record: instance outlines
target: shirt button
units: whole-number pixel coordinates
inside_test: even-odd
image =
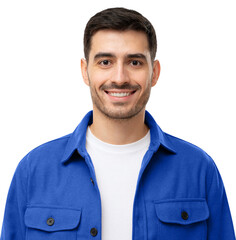
[[[97,236],[98,232],[96,228],[92,228],[90,231],[90,233],[93,237]]]
[[[185,211],[184,210],[181,214],[181,216],[183,220],[187,220],[188,218],[189,217],[187,212]]]
[[[90,178],[91,181],[94,186],[94,182],[92,178]]]
[[[50,226],[54,225],[55,221],[54,218],[48,218],[47,221],[47,225]]]

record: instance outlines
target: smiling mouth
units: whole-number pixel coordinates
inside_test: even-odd
[[[108,91],[104,91],[109,95],[115,97],[119,97],[120,98],[129,96],[135,93],[137,91],[129,91],[125,92],[127,91],[122,92]]]

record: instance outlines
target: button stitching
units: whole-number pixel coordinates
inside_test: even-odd
[[[186,211],[182,211],[181,216],[183,220],[187,220],[189,217],[188,213]]]
[[[51,217],[47,219],[47,225],[49,226],[53,226],[55,222],[54,218]]]
[[[90,233],[94,238],[98,233],[98,232],[96,228],[92,228],[90,231]]]

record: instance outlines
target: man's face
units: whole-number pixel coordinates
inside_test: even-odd
[[[144,33],[131,30],[127,31],[99,30],[92,38],[88,64],[84,58],[81,62],[83,78],[86,84],[90,86],[91,95],[94,109],[98,110],[109,118],[116,119],[127,119],[135,116],[142,111],[145,111],[145,107],[150,95],[151,87],[155,85],[158,79],[160,70],[160,66],[158,60],[152,63],[150,55],[147,37]]]

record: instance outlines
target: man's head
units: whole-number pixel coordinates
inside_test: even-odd
[[[85,30],[84,46],[86,59],[81,60],[82,73],[84,81],[90,88],[93,104],[94,113],[98,113],[106,116],[112,119],[130,119],[139,114],[144,114],[146,104],[150,95],[151,87],[155,85],[158,79],[160,71],[160,66],[158,60],[154,61],[156,50],[156,41],[155,32],[151,24],[140,14],[134,11],[121,8],[115,8],[102,11],[90,19]]]
[[[154,61],[156,53],[157,47],[157,43],[155,31],[151,23],[146,18],[136,11],[123,8],[109,8],[98,13],[91,18],[88,22],[85,29],[84,34],[84,54],[87,61],[89,60],[89,55],[91,48],[92,38],[94,34],[100,30],[111,30],[122,31],[131,30],[143,32],[146,36],[148,40],[149,48],[150,53],[152,61]]]

